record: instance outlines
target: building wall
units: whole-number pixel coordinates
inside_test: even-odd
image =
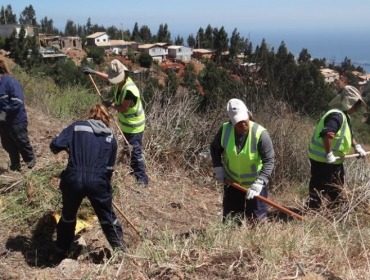
[[[12,33],[15,28],[18,35],[21,29],[21,25],[15,24],[1,24],[0,27],[0,37],[4,37],[9,38]],[[25,32],[26,36],[34,36],[33,26],[25,26]]]

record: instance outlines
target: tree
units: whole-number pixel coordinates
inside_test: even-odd
[[[91,34],[90,31],[92,26],[91,22],[91,18],[88,18],[87,22],[85,28],[86,26],[85,33],[87,36]]]
[[[244,39],[240,37],[240,35],[236,28],[235,28],[230,39],[230,43],[229,54],[231,59],[235,59],[237,55],[241,53],[243,49],[244,41]]]
[[[150,28],[146,25],[143,25],[140,29],[140,38],[142,39],[143,43],[148,43],[152,42],[152,36]]]
[[[303,48],[299,55],[298,60],[299,63],[310,62],[311,56],[308,52],[309,51],[305,48]]]
[[[252,56],[253,52],[253,46],[251,41],[247,38],[246,40],[245,38],[244,45],[244,55],[248,57],[249,59]]]
[[[147,53],[141,53],[139,56],[138,60],[141,67],[143,67],[150,68],[153,62],[153,60],[152,56]]]
[[[184,39],[178,35],[175,39],[175,45],[182,46],[184,45]]]
[[[165,82],[167,89],[167,94],[166,94],[168,98],[173,97],[176,93],[177,89],[179,85],[179,81],[177,77],[175,72],[171,69],[168,68],[166,71],[167,76]]]
[[[49,19],[45,16],[40,22],[40,33],[53,34],[57,34],[58,32],[58,30],[54,28],[53,24],[53,20],[51,19]]]
[[[139,29],[138,24],[136,21],[135,24],[131,34],[131,40],[137,42],[142,42],[142,40],[140,36],[140,32]]]
[[[220,30],[218,31],[214,40],[215,57],[215,61],[220,62],[222,53],[223,52],[228,50],[228,44],[229,38],[228,40],[228,35],[223,26],[222,26]]]
[[[202,43],[204,39],[204,32],[203,28],[199,28],[198,32],[197,33],[196,44],[196,48],[200,48],[202,47]]]
[[[95,64],[100,64],[104,62],[104,50],[103,48],[95,47],[89,47],[85,49],[87,53],[88,57],[92,58]]]
[[[193,64],[194,63],[190,63],[186,65],[184,70],[182,86],[183,85],[186,89],[187,87],[188,91],[194,94],[198,92],[197,87],[196,79],[195,68]]]
[[[108,27],[107,32],[108,36],[109,34],[110,39],[113,39],[118,40],[116,39],[121,39],[122,35],[121,33],[116,27],[112,25],[113,26]]]
[[[13,14],[12,8],[10,4],[8,5],[7,6],[5,10],[3,5],[1,9],[0,21],[0,24],[15,24],[17,23],[16,14]]]
[[[64,32],[65,36],[76,36],[77,34],[77,28],[73,21],[71,20],[67,20],[66,27],[65,25],[65,30]]]
[[[212,49],[213,47],[214,38],[213,35],[213,30],[210,24],[209,23],[205,31],[204,38],[202,42],[201,47],[207,49]]]
[[[196,41],[193,35],[194,34],[191,34],[188,36],[187,43],[190,48],[195,48],[196,46]]]
[[[161,24],[160,25],[157,34],[157,38],[158,42],[164,42],[172,45],[171,34],[168,29],[168,25],[166,23],[165,25]]]
[[[22,12],[19,19],[20,24],[37,26],[36,15],[36,14],[35,10],[34,10],[32,5],[30,5],[26,7]]]

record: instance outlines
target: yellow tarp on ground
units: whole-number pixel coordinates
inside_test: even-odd
[[[77,219],[77,221],[75,230],[75,234],[76,234],[85,228],[91,228],[93,227],[91,223],[87,221],[79,219]],[[53,215],[57,223],[58,223],[60,219],[60,215],[59,214],[55,214]],[[91,220],[93,220],[97,219],[97,217],[92,215]]]

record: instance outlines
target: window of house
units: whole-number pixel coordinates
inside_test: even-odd
[[[106,40],[107,39],[103,39],[104,43]]]
[[[98,39],[95,41],[99,42],[101,40]]]

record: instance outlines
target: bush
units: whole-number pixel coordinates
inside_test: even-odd
[[[95,47],[90,47],[85,49],[86,53],[87,51],[87,56],[93,59],[94,63],[99,65],[100,64],[104,62],[104,50],[103,48]]]
[[[143,67],[150,68],[153,62],[153,59],[150,55],[146,53],[142,53],[142,55],[141,53],[138,59],[140,66]]]

